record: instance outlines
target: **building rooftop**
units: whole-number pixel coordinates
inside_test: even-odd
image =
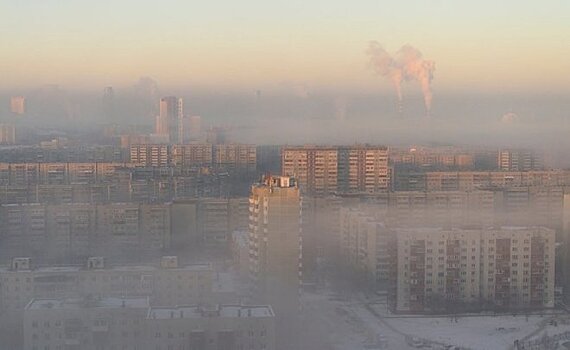
[[[58,299],[34,299],[28,303],[25,310],[63,309],[74,309],[97,308],[142,308],[146,309],[149,308],[149,303],[148,298],[144,297],[128,298],[115,298],[109,297],[107,298],[80,298]]]
[[[213,271],[213,266],[209,263],[198,263],[170,268],[151,265],[132,265],[112,266],[99,269],[87,269],[83,266],[52,266],[40,267],[27,269],[13,270],[8,266],[0,267],[0,273],[11,272],[26,272],[47,273],[64,273],[86,271],[106,271],[129,272],[166,270],[202,271]]]
[[[250,317],[275,317],[271,306],[255,306],[233,305],[219,305],[214,307],[188,306],[181,306],[170,308],[150,308],[147,318],[152,319],[170,319],[191,318],[214,317],[223,317],[228,318],[241,317],[245,318]]]

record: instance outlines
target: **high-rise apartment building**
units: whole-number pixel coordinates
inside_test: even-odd
[[[285,147],[282,151],[282,174],[295,177],[299,181],[299,185],[305,193],[314,194],[325,194],[337,192],[344,193],[373,193],[381,191],[386,191],[389,187],[388,151],[386,147],[380,146],[356,145],[354,146],[331,147],[315,146]]]
[[[103,93],[102,101],[103,115],[105,121],[112,122],[117,122],[113,119],[115,118],[115,95],[113,87],[109,86],[104,88]]]
[[[170,247],[170,204],[115,203],[111,204],[75,204],[58,205],[40,204],[12,205],[0,205],[0,238],[2,242],[0,249],[0,258],[5,259],[15,255],[30,256],[42,261],[70,261],[88,254],[109,255],[115,258],[129,258],[122,253],[128,250],[142,257],[155,256]]]
[[[521,171],[542,170],[544,166],[542,157],[536,151],[521,149],[504,149],[499,151],[497,161],[499,170],[504,171]]]
[[[390,294],[390,306],[397,312],[419,312],[449,310],[467,308],[501,307],[514,309],[554,307],[555,239],[555,230],[538,227],[509,227],[497,229],[398,229],[394,236],[394,248],[390,250],[393,254],[393,288]]]
[[[307,193],[316,194],[326,194],[336,192],[338,188],[337,184],[338,180],[338,149],[335,147],[322,147],[306,146],[304,147],[287,147],[282,150],[282,173],[286,176],[294,176],[302,190]]]
[[[191,143],[189,144],[174,144],[171,149],[172,165],[182,167],[201,166],[211,166],[213,159],[213,150],[211,144],[203,143]]]
[[[0,145],[11,145],[16,143],[16,129],[14,125],[10,124],[0,123]]]
[[[480,188],[515,187],[522,186],[562,186],[570,184],[570,172],[563,170],[535,170],[531,171],[475,171],[453,172],[427,172],[423,173],[413,172],[396,172],[394,180],[394,189],[397,191],[471,191]]]
[[[238,170],[255,171],[257,164],[256,151],[257,149],[255,145],[245,144],[235,144],[216,144],[213,148],[213,154],[214,166],[219,169],[224,169],[231,170],[233,169]]]
[[[302,242],[301,237],[301,197],[294,178],[286,177],[269,177],[262,182],[252,186],[249,205],[250,221],[249,243],[250,251],[250,272],[254,290],[254,296],[273,307],[277,316],[278,344],[283,345],[295,338],[296,319],[299,309],[299,294],[302,270],[301,261]]]
[[[25,114],[26,106],[26,101],[25,97],[21,96],[13,96],[15,97],[11,97],[10,104],[10,109],[12,113],[16,114],[21,115]]]
[[[184,141],[183,125],[184,119],[183,102],[182,98],[179,98],[172,96],[160,98],[159,110],[159,114],[157,117],[155,130],[156,134],[163,135],[168,135],[169,143],[183,143]]]
[[[388,190],[390,181],[388,162],[388,148],[381,146],[365,146],[352,146],[340,147],[338,150],[338,191],[344,193],[351,193],[355,192],[374,193]]]
[[[202,130],[202,127],[201,116],[197,115],[189,116],[188,127],[189,128],[188,135],[190,139],[191,140],[196,141],[200,139]]]
[[[340,253],[344,264],[350,268],[350,272],[366,282],[374,288],[381,289],[387,289],[391,270],[390,265],[390,241],[393,235],[382,221],[378,220],[364,211],[354,208],[341,208],[339,214],[340,219],[341,241]]]
[[[144,166],[155,167],[165,167],[169,165],[170,156],[169,147],[167,144],[143,144],[141,145],[132,145],[130,148],[130,161]]]

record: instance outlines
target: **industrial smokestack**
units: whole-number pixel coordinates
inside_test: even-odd
[[[378,74],[391,80],[395,88],[398,100],[398,112],[402,114],[402,94],[401,87],[402,81],[406,81],[415,80],[419,82],[424,98],[424,103],[427,116],[429,116],[431,111],[432,101],[431,82],[433,78],[433,73],[435,69],[435,65],[434,61],[428,60],[424,60],[420,51],[409,45],[403,45],[393,58],[377,41],[371,41],[366,52],[370,59],[370,66]]]

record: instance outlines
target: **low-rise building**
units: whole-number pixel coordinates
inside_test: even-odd
[[[25,307],[23,326],[24,350],[45,349],[88,350],[111,349],[146,349],[148,344],[144,321],[149,309],[149,303],[147,298],[90,298],[78,298],[34,299]]]
[[[271,306],[219,305],[214,307],[184,306],[168,308],[151,308],[148,313],[146,324],[148,344],[146,349],[200,349],[209,350],[248,349],[271,350],[275,349],[275,329],[274,320],[275,316]]]
[[[178,265],[177,256],[161,257],[161,266],[147,265],[124,265],[106,266],[103,257],[95,257],[89,258],[85,266],[64,266],[34,267],[30,258],[15,258],[10,267],[0,269],[0,310],[21,311],[28,302],[35,298],[50,298],[95,296],[100,297],[124,297],[143,296],[148,297],[151,305],[177,305],[197,303],[212,303],[213,267],[209,264],[195,264],[182,266]]]
[[[271,350],[275,349],[275,337],[274,314],[271,306],[218,305],[210,307],[198,306],[150,307],[147,298],[107,298],[88,297],[84,298],[68,298],[34,299],[26,307],[24,313],[23,332],[24,350],[45,349],[95,350],[104,349],[134,349],[141,350],[196,349],[213,350],[248,349]]]

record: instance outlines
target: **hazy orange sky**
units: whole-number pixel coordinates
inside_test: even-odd
[[[0,2],[0,72],[2,88],[16,88],[52,83],[75,87],[121,86],[131,84],[141,76],[151,76],[165,86],[201,85],[224,88],[250,88],[278,85],[284,81],[302,83],[311,87],[358,90],[389,89],[389,83],[375,76],[367,67],[366,47],[369,40],[377,40],[392,53],[405,43],[420,48],[425,58],[436,61],[434,88],[441,90],[528,91],[570,91],[570,1],[442,1],[307,1],[293,0],[283,4],[265,1],[217,1],[201,2],[175,1],[133,1],[12,0]]]

